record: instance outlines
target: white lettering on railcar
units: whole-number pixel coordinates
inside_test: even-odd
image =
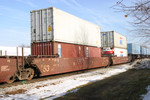
[[[49,72],[50,68],[50,66],[48,65],[43,65],[42,63],[41,67],[43,72]]]
[[[6,66],[1,66],[1,72],[8,71],[11,69],[7,66],[9,65],[4,65]]]
[[[10,63],[10,60],[7,60],[8,63]]]

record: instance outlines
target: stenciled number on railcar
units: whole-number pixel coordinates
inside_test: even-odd
[[[49,72],[50,68],[50,66],[48,65],[41,65],[42,71],[45,72]]]

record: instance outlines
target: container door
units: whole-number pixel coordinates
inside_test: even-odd
[[[35,42],[36,40],[36,12],[32,12],[34,13],[31,13],[31,43]]]
[[[46,10],[42,10],[42,29],[41,34],[42,32],[42,36],[41,39],[42,37],[41,41],[46,42],[47,40],[46,36],[47,34],[47,10],[45,9]]]
[[[36,42],[39,42],[40,40],[40,11],[37,11],[36,14],[36,30],[35,28],[36,34],[35,32],[36,36]]]
[[[51,8],[52,9],[47,9],[47,21],[46,19],[47,23],[47,30],[46,28],[47,32],[46,37],[47,41],[49,41],[53,40],[53,9]]]
[[[102,40],[102,47],[108,47],[112,48],[114,44],[114,41],[113,32],[102,32],[101,36]]]
[[[53,24],[52,25],[53,21],[53,9],[51,8],[47,9],[39,10],[31,12],[31,40],[32,44],[34,42],[45,42],[52,41],[53,26],[52,28]]]

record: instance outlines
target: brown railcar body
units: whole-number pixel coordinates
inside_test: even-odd
[[[77,71],[82,70],[95,68],[107,66],[110,64],[109,57],[88,57],[70,58],[62,58],[44,57],[40,56],[36,57],[29,57],[25,59],[24,60],[24,69],[21,71],[25,73],[20,76],[15,74],[18,74],[19,70],[17,67],[17,63],[20,67],[22,63],[22,59],[20,58],[18,62],[17,59],[18,58],[0,58],[0,82],[6,82],[11,83],[10,81],[12,80],[11,77],[12,79],[14,74],[16,79],[17,78],[20,80],[28,79],[29,78],[28,76],[24,78],[23,76],[27,74],[28,74],[27,71],[24,71],[28,68],[33,68],[36,75],[43,76],[51,75],[63,73]],[[129,57],[112,57],[113,64],[120,64],[129,62]],[[38,70],[39,71],[36,71],[34,70]]]

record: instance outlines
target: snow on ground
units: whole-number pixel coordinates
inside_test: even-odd
[[[146,68],[150,68],[150,59],[146,59],[142,60],[137,60],[135,64],[134,63],[133,67],[138,70],[141,69]],[[144,100],[150,100],[150,86],[149,84],[146,88],[148,92],[145,94],[141,95],[141,98]]]
[[[113,75],[115,75],[126,71],[131,68],[133,67],[128,64],[122,64],[124,65],[119,65],[107,68],[102,68],[92,71],[86,73],[82,73],[80,74],[63,77],[55,79],[47,80],[33,83],[20,85],[11,87],[1,88],[0,89],[0,100],[11,100],[13,99],[18,100],[22,99],[21,100],[25,99],[29,100],[33,100],[42,99],[51,100],[58,97],[62,96],[70,92],[74,92],[78,90],[80,85],[81,86],[84,85],[90,82],[95,82],[95,81],[104,79]],[[26,92],[22,94],[18,94],[12,95],[5,94],[6,92],[11,91],[19,90],[20,89],[28,90]]]
[[[132,65],[135,69],[139,70],[140,69],[146,68],[150,68],[150,59],[143,59],[141,60],[136,60]]]
[[[150,85],[148,86],[146,87],[148,88],[146,88],[148,92],[144,95],[141,95],[143,99],[144,100],[150,100]]]

